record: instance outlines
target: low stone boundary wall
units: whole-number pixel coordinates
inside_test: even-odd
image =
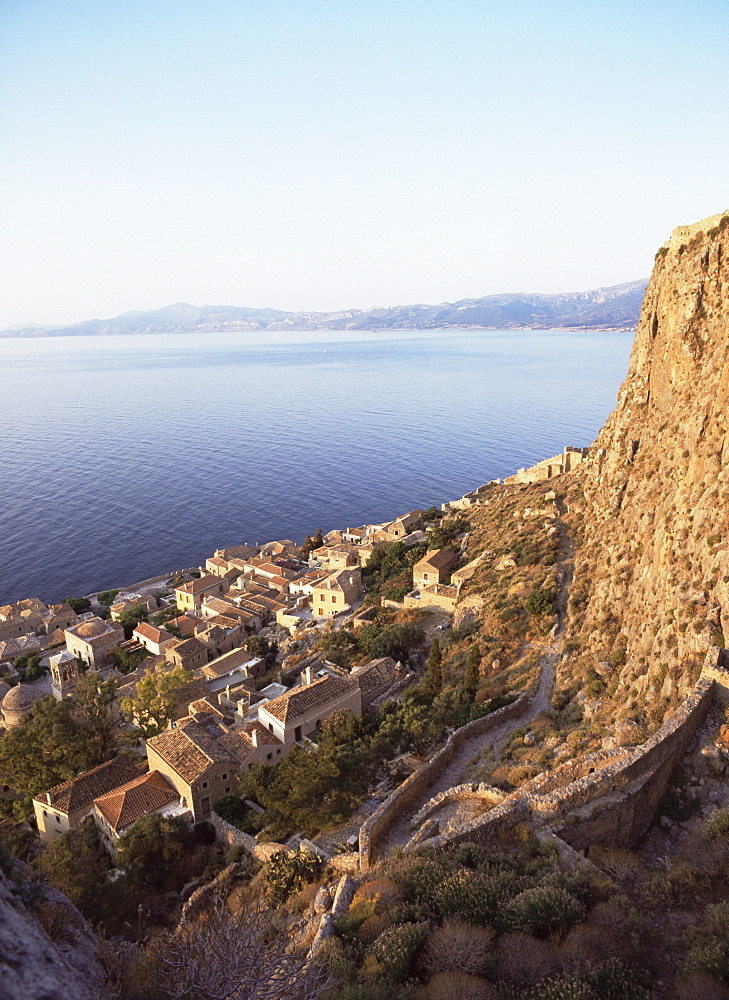
[[[400,785],[375,811],[365,822],[359,831],[360,869],[365,871],[372,863],[376,849],[381,844],[393,822],[425,793],[433,784],[455,757],[457,749],[474,736],[483,735],[508,720],[519,717],[527,708],[530,696],[522,694],[513,703],[483,717],[472,721],[452,733],[441,750],[421,766]]]
[[[411,822],[413,827],[418,826],[433,813],[447,804],[465,800],[482,800],[494,805],[501,805],[508,797],[506,792],[484,783],[465,783],[448,789],[429,800],[413,818]]]
[[[216,840],[229,846],[242,846],[260,861],[268,861],[273,854],[288,850],[283,845],[271,842],[259,843],[256,838],[235,827],[226,821],[216,813],[212,812],[210,820],[216,832]]]

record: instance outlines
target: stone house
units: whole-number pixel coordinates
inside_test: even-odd
[[[234,790],[236,776],[252,763],[275,753],[275,749],[265,750],[266,746],[277,747],[280,756],[282,749],[280,742],[264,743],[260,728],[256,726],[251,733],[240,730],[229,730],[212,716],[205,717],[197,716],[200,721],[190,718],[182,719],[176,726],[147,740],[147,753],[150,769],[156,770],[166,777],[179,794],[183,805],[192,810],[195,822],[209,818],[213,803],[217,798]]]
[[[363,709],[371,707],[372,703],[399,679],[405,676],[405,671],[392,657],[384,657],[371,660],[366,663],[352,667],[350,677],[356,681],[360,687],[362,704]]]
[[[123,628],[109,621],[104,621],[97,617],[93,617],[64,631],[67,649],[71,654],[84,662],[88,667],[97,670],[111,662],[114,647],[124,642],[125,638]]]
[[[158,813],[164,816],[183,816],[192,821],[192,813],[181,803],[179,794],[166,778],[157,771],[151,771],[137,777],[125,784],[94,799],[91,814],[99,829],[106,848],[113,857],[116,853],[118,840],[142,816],[152,813]]]
[[[56,629],[64,630],[72,627],[78,622],[78,616],[74,610],[68,604],[62,603],[52,605],[48,609],[48,614],[42,616],[45,633],[50,636]]]
[[[164,628],[159,628],[147,622],[140,622],[133,631],[132,638],[151,653],[156,656],[163,654],[165,649],[176,638]]]
[[[362,583],[361,570],[357,568],[337,571],[314,585],[312,589],[312,614],[317,617],[332,617],[348,610],[362,596]]]
[[[325,546],[312,550],[309,557],[309,565],[313,567],[320,566],[331,571],[361,566],[360,556],[356,546],[347,545],[343,543],[337,546]]]
[[[208,647],[195,636],[180,640],[175,638],[166,645],[164,652],[166,661],[172,666],[179,666],[186,670],[195,670],[208,662]]]
[[[11,640],[26,636],[36,635],[46,633],[43,616],[48,614],[48,607],[36,597],[20,601],[13,605],[7,605],[0,607],[0,640]]]
[[[246,679],[262,676],[266,671],[266,664],[262,658],[254,656],[244,649],[238,648],[219,657],[202,667],[201,673],[208,683],[209,691],[215,692],[237,684]]]
[[[57,836],[77,827],[92,812],[94,799],[124,785],[140,776],[140,769],[121,755],[70,780],[41,793],[33,799],[33,806],[41,841],[45,843]]]
[[[248,634],[258,633],[262,626],[261,615],[253,611],[244,608],[228,597],[220,598],[213,597],[204,599],[200,609],[200,614],[207,619],[212,619],[220,616],[236,618],[239,623],[241,630]]]
[[[445,582],[451,570],[458,560],[458,555],[450,549],[443,548],[435,550],[429,550],[413,567],[413,582],[415,589],[432,584]]]
[[[174,589],[177,606],[180,611],[197,611],[207,597],[221,596],[229,589],[230,583],[224,578],[213,575],[204,575]]]
[[[458,588],[448,585],[434,583],[423,585],[417,590],[406,595],[403,601],[403,606],[407,608],[438,608],[445,611],[449,614],[453,613],[458,602]]]
[[[340,709],[345,709],[356,715],[361,715],[362,699],[358,682],[347,677],[328,676],[313,681],[312,672],[309,668],[305,674],[305,683],[258,707],[258,721],[282,743],[287,751],[297,742],[312,735],[329,716]]]

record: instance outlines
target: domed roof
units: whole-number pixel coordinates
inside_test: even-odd
[[[100,635],[106,632],[107,628],[106,624],[101,619],[95,618],[80,624],[75,630],[77,635],[84,638],[92,638]]]
[[[7,692],[2,702],[2,710],[14,712],[22,711],[30,709],[34,703],[35,699],[33,691],[26,685],[18,684]]]

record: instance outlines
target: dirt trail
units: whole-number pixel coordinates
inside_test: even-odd
[[[486,751],[499,751],[514,731],[524,726],[534,718],[548,709],[551,701],[557,664],[563,652],[563,637],[569,588],[572,577],[572,565],[573,551],[571,542],[560,519],[559,527],[563,561],[558,572],[556,601],[557,621],[552,642],[544,650],[540,658],[540,671],[538,684],[526,710],[520,717],[504,722],[500,727],[485,734],[473,737],[460,747],[456,756],[437,781],[417,799],[390,829],[387,840],[383,845],[380,853],[384,854],[393,846],[406,844],[413,832],[410,826],[410,820],[426,802],[436,795],[461,782],[463,774],[476,756]],[[564,512],[559,501],[560,515]]]

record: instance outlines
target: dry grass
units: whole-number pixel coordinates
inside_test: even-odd
[[[498,1000],[498,992],[495,986],[489,982],[476,976],[461,972],[442,972],[434,975],[426,987],[417,994],[417,1000]]]
[[[373,943],[381,933],[391,925],[391,919],[385,914],[375,914],[366,918],[357,930],[357,938],[366,943]]]
[[[676,1000],[729,1000],[729,989],[712,976],[704,973],[693,973],[684,980],[680,981],[676,988],[674,996]]]
[[[557,966],[557,950],[550,940],[542,941],[520,932],[506,934],[501,937],[498,947],[498,965],[500,978],[516,985],[530,985],[538,982],[554,971]]]
[[[399,885],[391,878],[384,876],[367,882],[358,889],[353,898],[353,904],[365,900],[376,900],[378,908],[397,904],[404,899],[404,895]]]
[[[477,974],[485,972],[490,964],[493,952],[492,946],[493,932],[489,929],[456,920],[447,920],[432,932],[427,941],[423,958],[424,968],[431,973],[462,972]]]

